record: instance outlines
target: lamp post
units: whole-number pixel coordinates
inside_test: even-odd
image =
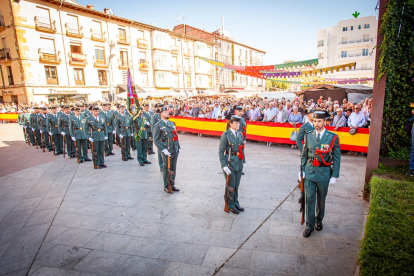
[[[109,46],[110,48],[109,64],[110,74],[110,92],[112,96],[112,101],[116,101],[116,93],[112,90],[113,80],[113,75],[112,64],[111,62],[112,60],[115,56],[115,54],[112,54],[112,50],[115,46],[114,42],[112,40]]]

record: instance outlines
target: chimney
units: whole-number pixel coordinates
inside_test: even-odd
[[[221,33],[222,37],[224,33],[224,16],[222,16],[221,20],[222,18],[222,24]]]
[[[94,6],[90,4],[88,4],[85,6],[89,9],[94,10]]]
[[[109,10],[111,9],[105,8],[104,11],[105,14],[109,14],[110,13]]]

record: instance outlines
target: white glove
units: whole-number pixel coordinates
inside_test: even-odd
[[[41,135],[43,132],[43,130],[40,130]]]
[[[91,142],[94,142],[94,139],[91,138],[87,139]]]
[[[61,132],[61,135],[64,136],[67,134],[65,132]]]
[[[76,138],[75,137],[71,137],[72,140],[75,141],[76,141]]]
[[[104,137],[105,140],[109,139],[107,138],[109,137]]]
[[[243,163],[243,170],[246,169],[246,163]]]
[[[114,129],[112,133],[115,135],[115,131]]]
[[[178,155],[182,154],[181,153],[181,149],[178,150]]]
[[[145,124],[149,126],[151,124],[149,122],[145,122],[147,123]]]
[[[231,170],[226,166],[227,167],[223,167],[223,171],[228,175],[232,174],[231,173]]]
[[[123,137],[123,135],[121,134],[119,136],[121,140]]]
[[[330,184],[335,184],[336,182],[336,178],[332,177],[331,176],[329,183]]]
[[[32,127],[32,131],[35,131],[34,127],[33,129]]]
[[[298,181],[301,181],[300,172],[298,174]],[[302,175],[303,179],[305,179],[305,173],[303,170]]]
[[[51,137],[53,135],[52,132],[48,132]]]
[[[134,135],[134,133],[131,133],[131,137],[135,136]]]
[[[166,149],[165,148],[162,152],[165,154],[163,155],[171,156],[171,153]]]

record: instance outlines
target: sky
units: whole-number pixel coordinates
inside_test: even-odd
[[[287,60],[299,61],[317,57],[317,31],[334,26],[341,20],[352,19],[352,15],[356,10],[360,13],[359,17],[378,15],[375,9],[378,0],[298,0],[294,1],[266,0],[240,0],[236,1],[230,0],[209,0],[205,1],[169,0],[130,1],[122,0],[115,1],[111,0],[77,0],[81,5],[92,4],[96,10],[102,11],[106,8],[112,9],[115,15],[163,28],[172,29],[175,25],[182,24],[185,16],[185,23],[191,26],[211,32],[221,27],[221,16],[224,16],[224,28],[230,32],[231,38],[236,41],[261,50],[266,51],[264,65],[268,65],[282,63]],[[177,16],[182,18],[177,22]]]

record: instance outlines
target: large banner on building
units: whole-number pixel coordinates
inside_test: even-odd
[[[280,124],[282,123],[254,122],[247,122],[247,139],[252,140],[267,142],[287,144],[294,144],[296,143],[290,140],[291,134],[294,129],[294,127],[288,123]],[[226,120],[218,120],[183,117],[171,117],[170,120],[176,123],[177,130],[187,132],[218,136],[222,135],[226,128]],[[356,134],[353,135],[349,134],[349,128],[345,127],[339,128],[339,131],[333,131],[334,127],[327,127],[328,130],[338,134],[341,145],[341,150],[346,150],[367,153],[368,151],[369,135],[369,129],[359,128]],[[299,128],[302,125],[298,125]]]

